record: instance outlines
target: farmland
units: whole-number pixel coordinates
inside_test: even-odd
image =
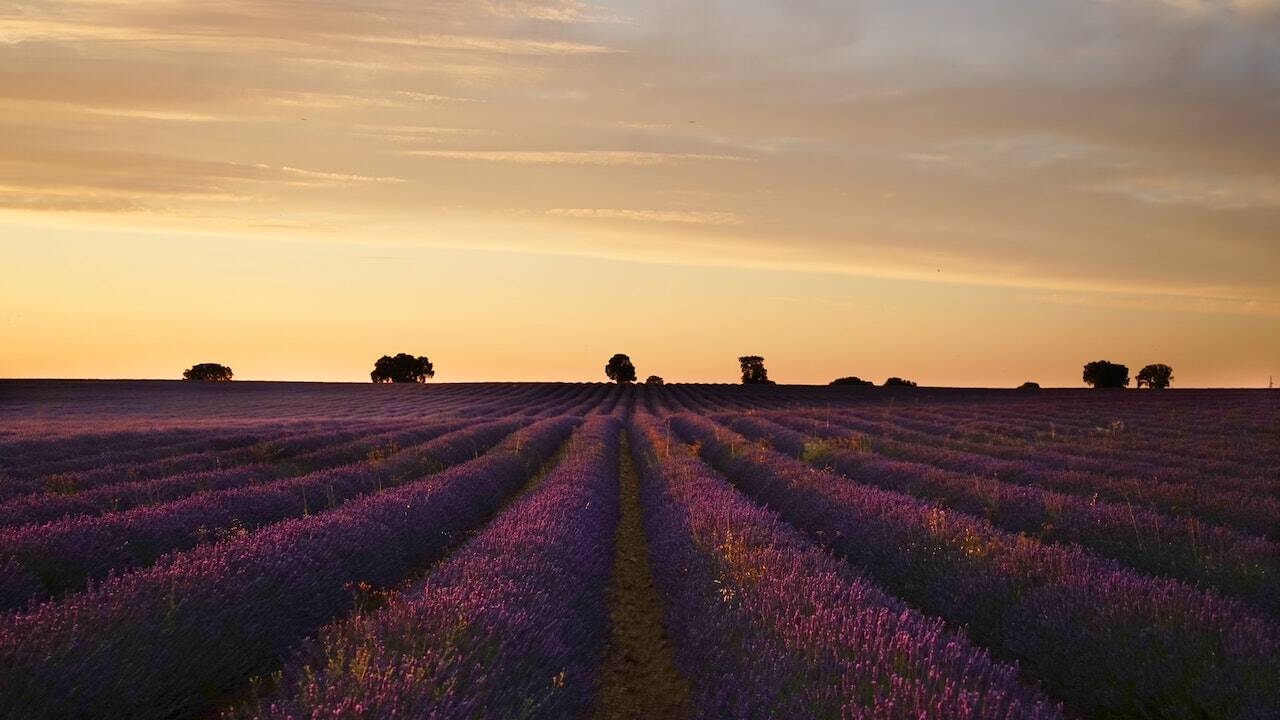
[[[10,381],[0,391],[0,718],[627,718],[1280,718],[1280,394],[1263,391],[1006,391],[772,386],[503,383],[435,385]]]

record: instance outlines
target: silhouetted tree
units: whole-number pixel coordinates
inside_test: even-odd
[[[230,381],[233,377],[233,372],[231,368],[217,363],[201,363],[194,365],[183,373],[183,379],[195,381]]]
[[[645,384],[650,385],[664,385],[664,380],[662,377],[655,375],[650,375],[645,379]]]
[[[399,353],[393,357],[385,355],[376,361],[374,370],[370,373],[373,383],[425,383],[427,379],[434,376],[434,367],[427,357],[421,356],[417,357],[404,353]]]
[[[872,381],[864,380],[855,376],[849,376],[847,377],[843,377],[833,380],[829,385],[836,386],[852,386],[869,387],[874,385]]]
[[[1109,362],[1105,360],[1098,360],[1086,364],[1083,368],[1083,381],[1097,389],[1110,388],[1120,388],[1127,387],[1130,381],[1128,366]]]
[[[1148,365],[1142,368],[1136,376],[1136,385],[1140,388],[1145,387],[1158,390],[1167,388],[1171,383],[1173,379],[1171,367],[1165,364],[1159,363]]]
[[[611,380],[619,384],[624,384],[636,381],[636,370],[628,355],[619,353],[612,356],[605,367],[606,376]]]
[[[899,377],[889,377],[883,384],[884,387],[917,387],[917,383],[913,381],[904,379]]]
[[[1026,381],[1017,388],[1020,390],[1038,390],[1041,386],[1037,382],[1031,381]]]
[[[740,365],[743,384],[763,384],[770,385],[775,383],[767,378],[767,371],[764,365],[764,358],[760,356],[743,356],[738,358]]]

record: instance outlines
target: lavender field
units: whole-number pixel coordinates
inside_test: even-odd
[[[7,381],[0,391],[0,718],[1087,718],[1280,719],[1280,394],[1266,391],[1005,391],[772,386],[513,383],[422,385]]]

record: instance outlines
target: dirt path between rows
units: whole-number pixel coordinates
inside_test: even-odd
[[[596,720],[620,720],[688,717],[687,686],[675,669],[662,622],[662,605],[651,579],[639,495],[639,480],[631,457],[627,434],[624,430],[620,452],[620,518],[615,537],[614,571],[609,591],[611,634],[608,650],[600,673],[600,696],[592,716]]]

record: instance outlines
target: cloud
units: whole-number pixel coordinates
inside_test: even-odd
[[[215,188],[186,190],[144,189],[128,189],[88,186],[79,187],[73,186],[46,187],[12,184],[0,186],[0,207],[12,210],[26,210],[35,212],[108,213],[148,212],[156,202],[235,202],[247,199],[245,195],[221,191]]]
[[[1142,0],[1148,3],[1154,3],[1171,9],[1186,17],[1197,19],[1204,19],[1216,14],[1231,16],[1241,16],[1247,19],[1265,18],[1280,10],[1280,0]]]
[[[287,178],[298,178],[305,184],[344,185],[364,183],[392,184],[408,182],[403,178],[388,176],[371,176],[355,174],[314,171],[285,166],[274,168],[264,165],[253,166],[269,173],[277,173]]]
[[[1142,202],[1160,205],[1181,205],[1201,207],[1216,210],[1236,210],[1252,208],[1280,208],[1280,179],[1270,176],[1165,176],[1128,178],[1090,186],[1093,190],[1125,196]]]
[[[0,199],[10,208],[22,207],[39,212],[75,211],[150,212],[163,209],[180,214],[188,214],[196,203],[246,202],[268,189],[283,187],[316,189],[405,183],[400,177],[314,170],[287,166],[203,161],[184,157],[149,154],[89,153],[32,147],[20,155],[12,149],[0,157]]]
[[[407,153],[417,157],[502,163],[546,165],[617,166],[655,166],[708,161],[744,161],[743,157],[728,155],[700,153],[673,153],[603,150],[578,151],[420,150]]]
[[[693,224],[698,225],[739,225],[743,223],[742,217],[734,213],[701,211],[666,210],[607,209],[603,208],[559,208],[548,210],[547,214],[552,216],[574,218]]]
[[[1111,308],[1117,309],[1162,312],[1222,314],[1274,317],[1280,317],[1280,301],[1252,298],[1197,296],[1184,295],[1101,292],[1083,293],[1060,292],[1033,295],[1032,299],[1037,302],[1058,305]]]
[[[363,35],[333,36],[333,39],[343,44],[351,43],[384,45],[443,50],[473,51],[517,55],[586,55],[613,52],[610,48],[601,45],[564,41],[535,40],[516,38],[500,38],[457,35],[429,34],[416,36],[382,35]]]
[[[231,121],[239,118],[201,113],[168,111],[160,110],[112,108],[78,106],[76,109],[81,112],[112,117],[170,122],[197,122],[202,123]]]
[[[323,58],[335,51],[349,52],[361,46],[389,46],[437,50],[527,55],[593,54],[611,51],[604,46],[556,38],[514,37],[492,34],[438,31],[445,27],[458,27],[469,13],[460,8],[438,7],[439,22],[426,31],[416,31],[412,15],[404,11],[382,14],[363,11],[357,4],[311,4],[303,14],[288,6],[251,2],[235,3],[220,13],[206,13],[198,3],[180,1],[165,5],[70,2],[53,10],[51,5],[37,5],[0,14],[0,44],[66,42],[129,43],[172,50],[190,49],[211,50],[226,49],[226,43],[233,40],[240,51]],[[537,17],[541,19],[586,19],[585,6],[539,3],[502,3],[506,17]]]
[[[903,0],[695,0],[684,3],[596,3],[571,0],[470,0],[284,3],[261,0],[126,2],[32,0],[0,10],[0,182],[12,208],[20,203],[49,223],[57,212],[111,207],[122,223],[206,222],[208,232],[253,228],[378,239],[377,233],[434,244],[443,234],[535,252],[578,252],[675,262],[752,258],[757,267],[826,268],[929,280],[1076,288],[1087,282],[1159,292],[1210,285],[1224,297],[1262,297],[1280,257],[1275,241],[1280,153],[1280,34],[1272,0],[1051,2],[1028,0],[1014,13],[997,0],[961,4]]]

